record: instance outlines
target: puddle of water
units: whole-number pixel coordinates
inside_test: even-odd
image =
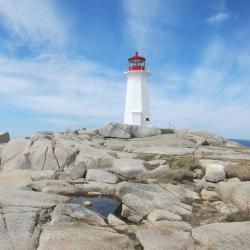
[[[109,197],[104,197],[100,196],[96,197],[76,196],[72,198],[70,202],[72,204],[83,204],[84,201],[90,201],[92,204],[93,205],[87,208],[91,210],[92,210],[101,214],[106,217],[110,214],[119,215],[121,211],[121,206],[120,202]]]

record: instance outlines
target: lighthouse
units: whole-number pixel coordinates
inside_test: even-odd
[[[127,77],[126,99],[125,104],[124,123],[127,124],[143,126],[150,126],[151,121],[150,116],[149,105],[147,85],[147,80],[150,74],[147,70],[145,64],[146,59],[140,55],[136,52],[132,57],[128,58],[128,69],[123,74]]]

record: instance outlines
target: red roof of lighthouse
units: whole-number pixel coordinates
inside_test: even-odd
[[[145,58],[138,54],[138,52],[135,52],[135,53],[132,57],[128,58],[128,61],[131,62],[135,61],[138,62],[142,62],[146,60]]]

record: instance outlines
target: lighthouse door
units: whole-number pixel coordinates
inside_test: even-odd
[[[132,112],[132,121],[134,125],[136,125],[141,126],[141,112]]]

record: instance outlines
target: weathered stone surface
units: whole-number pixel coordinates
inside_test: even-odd
[[[235,205],[241,210],[249,210],[250,206],[250,183],[249,181],[243,182],[239,182],[241,181],[237,178],[233,178],[228,181],[229,182],[220,183],[216,189],[216,190],[220,196],[221,199],[225,202],[231,202]]]
[[[31,143],[31,140],[27,139],[16,139],[8,142],[4,147],[2,151],[1,158],[1,164],[3,165],[5,164],[16,157],[21,154],[26,154],[29,152],[29,148]]]
[[[178,221],[182,219],[182,217],[174,213],[163,210],[158,209],[155,209],[148,215],[147,219],[148,221],[153,222],[162,220],[173,221]]]
[[[131,138],[131,127],[132,126],[123,124],[115,123],[111,123],[98,130],[98,132],[101,136],[111,138],[122,138],[126,139]]]
[[[90,169],[87,171],[86,180],[89,181],[94,181],[108,183],[114,184],[118,182],[118,177],[115,175],[109,172],[105,171],[101,169]]]
[[[119,231],[124,231],[128,229],[128,225],[123,221],[115,216],[116,215],[110,214],[109,214],[107,218],[109,225],[110,225],[114,228]]]
[[[159,135],[161,134],[161,130],[157,128],[151,127],[147,127],[133,126],[132,129],[131,133],[132,137],[139,138],[148,137],[152,136]]]
[[[205,190],[205,189],[201,191],[201,196],[203,200],[211,201],[215,201],[219,200],[219,196],[217,192],[213,191]]]
[[[75,162],[74,161],[75,166],[78,166],[78,164],[83,163],[84,163],[87,169],[102,168],[109,168],[112,166],[112,162],[114,157],[109,153],[111,152],[105,149],[101,149],[88,146],[86,146],[86,145],[81,147],[81,151],[80,152],[77,156]]]
[[[35,181],[30,184],[29,187],[31,187],[33,190],[41,192],[43,188],[52,186],[57,187],[71,187],[72,185],[67,182],[63,180],[38,180],[40,181]]]
[[[144,250],[164,250],[168,249],[175,250],[189,250],[194,249],[194,243],[192,239],[191,235],[189,231],[191,228],[189,224],[182,222],[175,222],[159,221],[152,224],[148,224],[140,227],[136,234],[137,237],[142,245]]]
[[[30,158],[31,168],[34,170],[52,170],[58,168],[59,168],[59,166],[54,154],[54,148],[53,144],[54,143],[49,140],[38,140],[40,141],[35,141],[33,145],[31,146],[29,160]]]
[[[154,209],[160,209],[175,213],[181,215],[190,214],[192,209],[191,206],[182,203],[180,199],[173,194],[156,185],[148,184],[144,184],[124,182],[117,184],[116,195],[121,199],[124,204],[122,208],[122,215],[130,220],[138,223],[141,219],[150,213]]]
[[[74,161],[76,156],[79,152],[78,148],[73,144],[71,142],[63,141],[64,140],[56,142],[54,152],[54,154],[60,169],[63,170],[64,170],[64,168],[71,165]]]
[[[152,136],[159,135],[161,134],[161,130],[156,128],[150,127],[144,127],[132,125],[123,124],[115,123],[111,123],[98,130],[98,133],[104,137],[111,138],[117,138],[128,139],[133,137],[137,138],[148,137]]]
[[[65,202],[69,200],[69,198],[63,196],[50,194],[36,192],[30,191],[22,190],[11,188],[5,188],[1,187],[0,190],[0,203],[4,206],[21,206],[30,207],[47,208],[54,207],[57,203],[61,202]]]
[[[135,249],[133,243],[126,235],[120,234],[109,228],[99,227],[95,226],[91,226],[84,224],[71,224],[67,225],[55,225],[46,227],[43,232],[40,238],[40,242],[38,250],[53,250],[72,249],[107,250],[131,250]]]
[[[116,191],[116,184],[113,184],[103,183],[92,181],[87,182],[89,183],[81,184],[77,184],[75,185],[78,189],[79,194],[86,195],[90,193],[96,192],[101,194],[104,195],[114,195]]]
[[[85,135],[94,136],[98,134],[98,130],[93,128],[88,128],[86,129],[82,129],[78,130],[79,135]]]
[[[8,232],[4,218],[2,214],[0,214],[0,250],[13,250],[13,246],[9,235]]]
[[[52,179],[56,178],[56,174],[55,171],[37,171],[18,169],[13,169],[15,170],[1,171],[0,174],[0,186],[8,187],[23,188],[31,184],[34,180],[45,179]]]
[[[193,191],[186,188],[180,184],[176,185],[168,184],[159,184],[159,186],[168,192],[168,193],[173,195],[173,197],[177,197],[178,199],[182,201],[191,200],[199,200],[200,198],[199,194]]]
[[[46,193],[57,194],[61,195],[68,196],[78,195],[78,188],[72,185],[67,185],[69,186],[47,186],[43,187],[41,191]]]
[[[234,204],[230,203],[225,203],[221,201],[214,201],[209,204],[210,206],[215,208],[220,213],[229,215],[234,213],[234,214],[238,212],[239,210]]]
[[[217,164],[221,165],[225,167],[232,164],[236,164],[236,163],[229,161],[218,160],[208,159],[202,159],[198,161],[200,162],[199,163],[203,169],[206,169],[209,164]]]
[[[132,178],[142,174],[146,172],[146,168],[145,168],[142,160],[130,159],[114,159],[113,162],[112,168],[112,172],[127,178]]]
[[[35,212],[25,212],[17,213],[14,212],[10,213],[5,213],[4,217],[10,238],[14,248],[15,249],[25,250],[30,249],[36,249],[38,242],[39,233],[40,229],[38,225],[38,227],[36,227],[37,219],[37,213]]]
[[[86,172],[87,166],[85,162],[83,161],[79,161],[81,162],[76,162],[72,164],[67,168],[64,169],[65,173],[67,173],[73,181],[74,180],[79,179],[84,177]]]
[[[1,132],[0,130],[0,145],[1,143],[5,143],[9,142],[10,138],[9,133],[7,132]]]
[[[15,159],[10,160],[6,163],[3,166],[3,170],[7,170],[22,169],[30,169],[31,167],[28,157],[28,155],[26,154],[22,154],[22,153],[18,155],[14,158]]]
[[[202,249],[225,250],[237,250],[239,249],[244,250],[248,250],[250,245],[250,223],[249,221],[243,222],[221,223],[217,223],[205,225],[192,229],[192,235],[195,241],[197,241],[203,247]]]
[[[206,180],[207,181],[216,183],[217,182],[224,180],[225,178],[224,166],[219,164],[208,164],[206,170],[205,178]]]
[[[58,204],[55,208],[52,214],[52,217],[51,224],[65,223],[81,221],[90,225],[105,226],[107,225],[102,216],[99,214],[84,207],[83,205],[79,204]]]

